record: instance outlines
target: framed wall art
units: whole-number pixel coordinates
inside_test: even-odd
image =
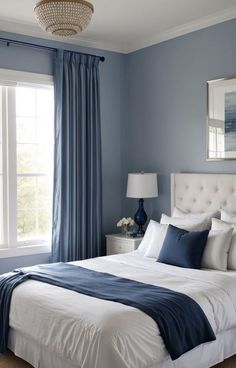
[[[236,159],[236,77],[232,78],[222,79],[207,81],[208,99],[207,133],[207,160],[225,160]]]

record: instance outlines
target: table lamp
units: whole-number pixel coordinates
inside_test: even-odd
[[[142,236],[145,232],[143,228],[147,220],[147,215],[145,211],[143,206],[144,198],[151,198],[158,197],[157,174],[155,173],[146,173],[143,172],[139,173],[129,173],[128,175],[127,192],[126,196],[129,198],[139,198],[139,207],[134,217],[135,222],[138,226],[137,235]]]

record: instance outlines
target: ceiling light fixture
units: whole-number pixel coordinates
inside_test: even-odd
[[[41,0],[36,3],[36,5],[34,9],[38,23],[44,31],[48,32],[54,35],[65,37],[75,35],[81,32],[87,27],[91,20],[94,9],[93,5],[89,2],[84,0]]]

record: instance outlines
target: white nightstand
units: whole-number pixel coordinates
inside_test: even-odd
[[[136,250],[141,242],[143,238],[142,237],[136,238],[127,237],[121,234],[108,234],[110,235],[106,235],[106,251],[107,255],[126,253]]]

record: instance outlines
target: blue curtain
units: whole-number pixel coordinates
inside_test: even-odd
[[[101,255],[102,247],[102,195],[101,150],[100,105],[99,82],[99,66],[100,58],[66,51],[58,51],[56,58],[54,78],[55,94],[55,128],[54,171],[53,215],[52,246],[52,262],[64,262],[89,258]]]

